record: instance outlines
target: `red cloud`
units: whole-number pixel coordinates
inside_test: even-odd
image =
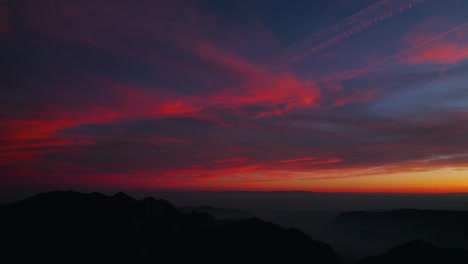
[[[431,47],[426,48],[422,48],[416,51],[410,53],[408,59],[408,63],[415,64],[428,63],[447,64],[451,64],[468,59],[468,41],[461,42],[447,43],[441,43],[438,45],[434,45]]]
[[[407,63],[412,64],[434,63],[437,64],[453,64],[468,59],[468,34],[466,28],[468,24],[464,24],[442,33],[436,33],[427,28],[426,24],[423,24],[423,29],[421,29],[417,32],[410,33],[404,37],[405,43],[415,47],[413,50],[407,52],[404,59]]]
[[[4,152],[2,163],[15,161],[14,158],[24,159],[36,154],[43,154],[42,148],[65,146],[71,146],[77,144],[90,144],[89,139],[76,137],[64,139],[60,133],[62,129],[75,127],[88,124],[108,124],[117,122],[121,119],[136,118],[157,118],[175,116],[189,116],[200,110],[191,104],[190,99],[184,99],[176,93],[166,89],[148,89],[121,84],[100,78],[83,77],[80,82],[81,85],[94,87],[96,91],[104,92],[108,97],[81,96],[79,89],[69,89],[62,97],[67,100],[71,99],[75,106],[67,105],[67,103],[42,101],[29,105],[21,105],[31,113],[29,116],[3,118],[0,134],[6,143],[0,146],[0,151]],[[169,137],[161,137],[155,136],[149,141],[155,143],[168,143],[189,144],[186,140]],[[62,89],[51,89],[58,91]]]
[[[253,77],[240,87],[213,94],[209,100],[214,104],[221,105],[225,107],[238,107],[252,105],[260,105],[275,109],[279,109],[281,112],[288,111],[294,108],[312,107],[317,106],[317,101],[320,97],[320,91],[313,81],[301,81],[297,79],[292,75],[288,74],[284,74],[277,76],[272,75],[265,72]]]
[[[220,85],[211,79],[223,77],[235,84],[222,84],[221,87],[209,88],[215,90],[211,95],[201,94],[196,98],[184,98],[164,103],[157,111],[178,112],[194,111],[210,105],[237,108],[247,105],[259,104],[271,109],[271,115],[279,112],[274,109],[279,107],[281,112],[287,111],[297,107],[306,107],[315,106],[321,92],[312,81],[300,80],[290,73],[274,73],[268,68],[244,59],[233,52],[236,48],[233,44],[220,46],[220,42],[214,39],[209,32],[222,30],[215,24],[216,18],[208,14],[200,14],[188,4],[181,1],[145,2],[146,8],[139,8],[138,13],[124,4],[89,1],[52,3],[51,1],[29,1],[26,9],[21,12],[23,20],[32,28],[42,33],[58,39],[77,42],[81,44],[113,51],[120,55],[124,54],[133,58],[154,64],[161,64],[184,74],[194,76],[205,86]],[[195,60],[195,65],[187,65],[183,63],[173,63],[173,59],[164,54],[153,54],[146,49],[155,45],[170,48]],[[108,16],[118,18],[109,20]],[[138,42],[128,41],[135,38]],[[257,116],[264,116],[266,112]]]
[[[109,124],[133,118],[199,117],[217,119],[217,117],[208,113],[211,108],[243,109],[243,107],[260,105],[273,109],[280,109],[284,112],[297,107],[309,107],[314,106],[316,100],[320,95],[318,89],[310,82],[301,82],[291,75],[287,74],[275,76],[240,59],[234,59],[226,61],[230,65],[237,60],[233,67],[245,70],[248,79],[242,85],[204,96],[198,95],[188,96],[168,89],[153,87],[141,87],[118,83],[107,79],[84,76],[80,77],[80,82],[74,84],[83,87],[90,87],[99,94],[105,94],[106,97],[82,94],[79,89],[70,89],[62,95],[64,102],[38,102],[24,107],[28,108],[33,115],[22,117],[4,119],[2,134],[9,144],[0,148],[5,151],[11,151],[12,146],[20,146],[24,150],[41,146],[57,146],[87,143],[85,139],[74,138],[72,142],[62,139],[59,132],[63,129],[89,124]],[[161,137],[156,136],[150,142],[163,143],[173,143],[186,144],[190,142],[184,139]],[[50,89],[61,93],[63,89]],[[9,157],[19,156],[11,153]],[[67,101],[74,103],[68,106]],[[29,151],[31,155],[37,152]],[[217,60],[224,60],[215,56]]]

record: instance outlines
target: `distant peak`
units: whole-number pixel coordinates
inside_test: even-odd
[[[121,191],[118,192],[112,196],[116,197],[130,197],[128,195]]]
[[[119,200],[128,201],[136,201],[136,200],[128,195],[121,191],[119,191],[119,192],[113,195],[112,198]]]

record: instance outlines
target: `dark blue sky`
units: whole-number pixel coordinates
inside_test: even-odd
[[[0,107],[0,184],[14,188],[29,186],[48,186],[52,188],[77,188],[89,186],[129,189],[197,190],[268,190],[450,192],[468,191],[467,171],[468,159],[468,73],[468,2],[460,0],[447,1],[427,0],[214,1],[154,0],[127,1],[17,0],[0,3],[1,88]]]

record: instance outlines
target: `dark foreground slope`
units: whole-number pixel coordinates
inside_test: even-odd
[[[468,211],[426,210],[402,209],[400,210],[381,212],[369,212],[363,211],[343,213],[337,216],[333,221],[333,230],[340,236],[335,240],[348,244],[340,247],[349,247],[352,252],[362,253],[360,255],[379,254],[384,252],[389,248],[413,240],[422,240],[441,247],[452,248],[459,248],[468,249]]]
[[[272,261],[290,263],[339,263],[338,259],[331,247],[312,239],[300,231],[293,229],[285,229],[273,224],[255,218],[228,223],[217,220],[208,214],[194,212],[187,215],[179,211],[166,201],[148,198],[138,201],[122,193],[111,196],[96,193],[86,194],[74,192],[51,192],[37,195],[19,202],[6,205],[0,207],[0,231],[3,241],[2,258],[13,260],[9,263],[24,263],[30,261],[37,263],[162,263],[186,261],[201,263],[267,262]]]
[[[464,264],[468,263],[468,252],[464,250],[454,249],[440,248],[419,240],[415,240],[393,248],[381,256],[376,256],[366,257],[356,264],[393,264],[397,263],[401,264],[428,263],[460,264]]]

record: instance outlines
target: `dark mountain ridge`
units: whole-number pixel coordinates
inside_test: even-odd
[[[355,264],[387,264],[400,263],[404,264],[423,263],[435,263],[458,264],[468,263],[468,251],[457,249],[440,248],[428,243],[418,240],[414,240],[392,248],[388,251],[380,256],[372,256],[366,257]]]
[[[187,206],[179,207],[177,209],[184,213],[197,212],[202,212],[207,213],[218,219],[246,219],[251,218],[254,216],[252,214],[246,211],[228,208],[219,208],[210,206],[202,205],[204,206],[195,207],[191,207]]]
[[[334,224],[344,232],[352,234],[358,234],[370,240],[374,239],[390,241],[395,240],[423,240],[438,245],[446,247],[456,247],[468,249],[468,211],[430,210],[402,209],[384,212],[369,212],[363,211],[342,213],[335,218]]]
[[[201,212],[182,213],[168,202],[162,199],[146,198],[139,201],[123,193],[108,196],[98,193],[85,194],[76,192],[50,192],[36,195],[18,202],[0,206],[0,226],[2,237],[6,244],[3,248],[3,257],[17,263],[22,263],[31,261],[49,263],[67,262],[76,263],[96,262],[115,263],[161,263],[187,261],[215,263],[254,262],[282,261],[290,263],[339,263],[338,257],[330,246],[314,240],[298,230],[288,229],[254,218],[230,222],[220,221],[208,214]]]
[[[330,230],[333,230],[335,235],[334,240],[338,243],[334,243],[335,248],[342,252],[345,247],[349,252],[360,256],[381,254],[391,247],[414,240],[420,240],[425,241],[439,247],[468,249],[468,211],[432,210],[404,209],[389,211],[361,211],[341,213],[334,218],[330,226]]]
[[[219,220],[204,211],[226,210],[212,207],[199,207],[203,210],[190,210],[186,213],[182,212],[165,200],[150,197],[137,200],[121,192],[109,197],[99,193],[80,193],[71,191],[42,193],[14,203],[0,206],[0,233],[3,239],[2,258],[12,263],[40,262],[49,263],[86,263],[90,262],[115,263],[176,263],[184,261],[210,263],[271,262],[332,264],[341,262],[331,247],[313,239],[297,229],[291,228],[286,229],[258,218]],[[347,232],[356,232],[362,236],[354,241],[358,246],[375,243],[373,235],[394,246],[401,238],[393,240],[385,234],[413,228],[418,224],[417,232],[428,232],[446,223],[451,226],[442,226],[442,230],[462,230],[460,237],[464,237],[467,212],[402,209],[390,212],[353,212],[340,214],[333,222]],[[393,248],[379,256],[364,257],[358,264],[422,263],[468,263],[467,251],[440,247],[417,240]]]

